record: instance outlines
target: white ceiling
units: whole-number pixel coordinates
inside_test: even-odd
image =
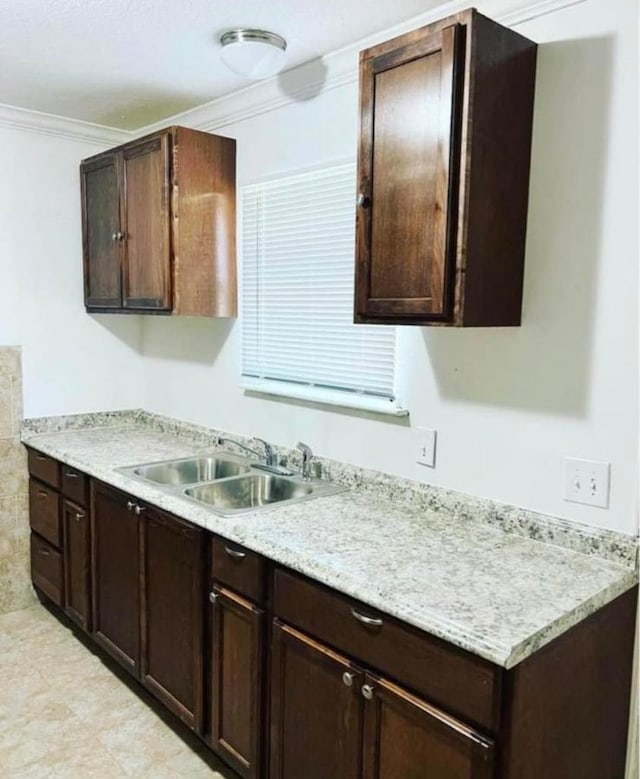
[[[276,31],[288,40],[286,69],[309,61],[440,5],[442,0],[219,0],[0,0],[0,103],[47,112],[124,129],[135,129],[239,89],[251,83],[230,73],[220,62],[218,38],[222,31],[239,25]]]

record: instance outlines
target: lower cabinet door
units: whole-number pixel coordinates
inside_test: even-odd
[[[166,513],[147,507],[143,515],[142,541],[142,631],[141,676],[143,683],[169,709],[191,728],[199,732],[202,728],[203,696],[203,663],[204,559],[203,530]]]
[[[136,504],[125,494],[97,482],[93,482],[92,527],[93,633],[96,641],[128,670],[137,676],[139,671],[140,629],[140,566],[139,517],[134,510]]]
[[[210,597],[213,609],[212,627],[211,680],[211,745],[244,779],[257,779],[265,774],[263,763],[263,700],[264,658],[263,653],[265,624],[263,611],[245,599],[225,589],[215,586]]]
[[[86,630],[90,630],[90,545],[89,518],[86,510],[64,499],[62,514],[63,524],[64,552],[65,611],[69,617]]]
[[[365,676],[345,658],[297,631],[275,620],[272,641],[271,715],[271,779],[358,779],[361,775],[361,727],[363,699],[360,692]],[[393,775],[393,779],[402,777],[402,773]]]
[[[364,700],[363,779],[419,779],[430,777],[441,779],[489,779],[493,776],[494,744],[446,714],[388,682],[367,674],[360,690]]]

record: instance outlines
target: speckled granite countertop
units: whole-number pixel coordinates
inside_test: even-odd
[[[115,426],[42,433],[24,426],[23,442],[88,474],[258,552],[282,564],[508,669],[635,584],[637,571],[618,562],[556,546],[440,510],[428,510],[360,489],[291,505],[230,517],[222,517],[195,503],[119,473],[115,468],[209,451],[213,448],[208,442],[136,424],[119,424]]]

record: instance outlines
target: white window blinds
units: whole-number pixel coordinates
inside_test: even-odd
[[[394,395],[395,327],[353,325],[355,190],[355,165],[342,165],[247,186],[242,191],[243,289],[243,340],[242,369],[244,386],[271,393],[364,407],[389,405],[389,413],[398,413]]]

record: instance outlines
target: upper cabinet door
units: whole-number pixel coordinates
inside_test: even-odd
[[[452,303],[451,284],[455,269],[455,229],[457,182],[455,139],[460,98],[457,75],[462,61],[461,28],[455,25],[377,56],[362,60],[361,68],[361,134],[359,156],[359,189],[357,219],[357,284],[356,321],[366,321],[367,317],[443,319],[449,317]]]
[[[123,165],[123,231],[124,235],[123,306],[128,309],[154,309],[160,311],[172,310],[171,284],[170,209],[170,136],[166,132],[150,139],[129,145],[122,151]]]
[[[121,307],[121,240],[117,160],[117,155],[109,153],[81,165],[82,220],[85,286],[85,305],[89,308],[116,309]]]

